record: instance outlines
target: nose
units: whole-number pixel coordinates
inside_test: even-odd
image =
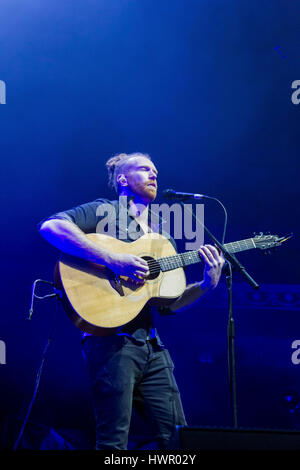
[[[150,174],[150,178],[156,180],[157,179],[157,175],[154,170],[151,170]]]

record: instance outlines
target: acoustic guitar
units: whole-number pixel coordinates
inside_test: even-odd
[[[109,268],[75,257],[63,253],[55,268],[55,284],[60,296],[64,308],[74,324],[85,332],[100,336],[113,334],[117,328],[133,320],[141,311],[146,304],[167,306],[180,296],[186,288],[185,266],[203,261],[197,250],[177,253],[170,241],[162,235],[155,233],[147,233],[131,243],[125,242],[106,235],[94,234],[87,234],[88,238],[115,253],[124,253],[136,255],[146,260],[150,273],[143,284],[139,285],[126,276],[118,276]],[[265,235],[261,233],[255,237],[225,244],[228,253],[235,253],[256,248],[264,250],[279,246],[290,237],[279,237],[275,235]]]

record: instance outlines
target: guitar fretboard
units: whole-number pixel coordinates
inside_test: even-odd
[[[161,271],[167,271],[197,263],[203,261],[199,254],[197,250],[181,253],[158,259],[157,261],[159,264]],[[253,238],[242,240],[225,244],[224,246],[229,253],[234,253],[248,250],[256,248]]]

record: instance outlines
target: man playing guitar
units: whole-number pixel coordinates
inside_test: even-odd
[[[174,366],[168,351],[162,343],[154,325],[154,308],[147,303],[135,319],[113,330],[112,334],[101,336],[85,334],[83,342],[83,350],[92,385],[93,401],[96,423],[96,449],[126,449],[133,405],[147,419],[153,430],[159,449],[166,449],[170,448],[176,425],[186,425],[184,414],[178,389],[173,373]],[[128,253],[116,253],[106,247],[104,243],[96,243],[86,235],[97,232],[99,220],[98,209],[101,204],[111,203],[119,210],[118,201],[98,200],[55,214],[40,224],[40,232],[45,239],[63,253],[107,268],[114,272],[117,277],[126,276],[137,288],[146,284],[149,273],[149,266],[144,258]],[[141,153],[120,154],[110,158],[106,164],[108,172],[110,185],[115,189],[119,197],[123,196],[128,203],[127,228],[134,220],[141,236],[153,230],[149,225],[149,204],[155,200],[157,192],[157,169],[149,156]],[[198,252],[204,263],[203,279],[187,286],[182,294],[166,308],[158,309],[163,314],[175,312],[195,302],[204,294],[218,285],[224,263],[223,257],[213,245],[200,246]],[[117,226],[116,237],[120,237],[122,227]],[[127,242],[131,241],[129,232]]]

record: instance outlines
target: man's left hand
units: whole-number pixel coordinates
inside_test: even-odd
[[[203,287],[209,289],[213,289],[217,286],[220,279],[225,260],[223,256],[216,247],[208,244],[203,246],[198,250],[200,255],[204,261],[205,265],[203,276]]]

